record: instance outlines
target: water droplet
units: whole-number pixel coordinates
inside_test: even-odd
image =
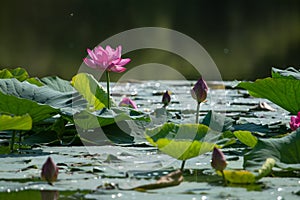
[[[111,195],[112,199],[115,199],[117,196],[114,194]]]
[[[118,193],[117,196],[120,197],[123,195],[120,193]]]
[[[229,53],[229,49],[227,48],[224,49],[224,54],[228,54]]]
[[[74,13],[70,13],[70,16],[73,17],[74,15]]]
[[[279,192],[283,190],[283,188],[278,188],[277,191]]]

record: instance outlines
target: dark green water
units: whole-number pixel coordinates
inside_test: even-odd
[[[121,1],[95,0],[86,1],[76,0],[54,1],[50,0],[40,1],[35,0],[21,1],[14,0],[2,2],[0,9],[0,68],[20,66],[24,67],[33,75],[42,76],[55,74],[67,79],[71,78],[77,72],[82,60],[86,55],[86,48],[92,48],[108,37],[126,30],[139,27],[152,26],[170,28],[183,33],[193,38],[205,48],[216,63],[224,80],[243,79],[250,80],[268,75],[272,66],[283,68],[287,66],[293,66],[299,69],[300,35],[300,2],[296,0],[256,1],[236,1],[232,0],[218,1],[157,1],[141,1],[125,0]],[[198,75],[193,72],[193,68],[185,60],[170,53],[154,50],[141,50],[124,55],[133,59],[132,63],[126,66],[130,69],[138,65],[151,62],[161,63],[172,67],[177,70],[181,70],[185,77],[189,79],[197,79]],[[148,77],[154,79],[153,74]],[[165,77],[169,79],[174,79],[174,77]]]

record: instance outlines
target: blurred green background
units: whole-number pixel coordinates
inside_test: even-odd
[[[224,80],[244,79],[249,80],[269,76],[271,67],[285,68],[289,65],[299,69],[300,54],[300,0],[283,0],[247,1],[229,0],[217,1],[201,0],[197,1],[189,0],[180,1],[170,0],[84,0],[11,0],[1,2],[0,11],[0,68],[21,66],[27,69],[32,76],[58,75],[63,78],[69,79],[76,74],[86,54],[86,48],[93,48],[103,40],[113,35],[126,30],[139,27],[152,26],[169,28],[183,33],[191,37],[201,44],[208,52],[217,65]],[[197,79],[198,75],[186,61],[169,53],[157,50],[139,50],[122,56],[132,58],[133,62],[125,67],[130,68],[144,63],[155,62],[171,66],[175,69],[184,69],[183,73],[187,79]]]

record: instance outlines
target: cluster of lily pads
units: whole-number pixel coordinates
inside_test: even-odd
[[[30,77],[24,68],[4,69],[0,71],[0,130],[2,135],[6,135],[10,140],[10,151],[13,152],[16,146],[20,148],[31,147],[38,145],[82,145],[81,140],[87,140],[79,135],[77,130],[94,130],[100,127],[104,133],[111,128],[115,131],[108,131],[107,137],[115,143],[119,142],[117,137],[123,130],[115,128],[121,122],[129,120],[146,125],[151,122],[150,114],[138,110],[136,104],[126,96],[118,105],[110,95],[109,72],[115,72],[120,73],[126,70],[123,66],[127,64],[131,59],[121,59],[121,45],[115,50],[108,46],[105,49],[99,46],[93,50],[88,50],[89,58],[84,59],[85,64],[93,69],[105,71],[107,80],[106,89],[90,74],[82,73],[75,75],[70,82],[57,77],[46,77],[42,78]],[[219,124],[221,131],[208,126],[212,123],[216,123],[221,115],[210,111],[200,122],[199,117],[200,104],[206,101],[208,89],[206,82],[201,77],[191,90],[191,96],[196,100],[197,108],[195,124],[188,124],[169,122],[150,128],[144,128],[145,142],[156,147],[162,152],[182,161],[181,171],[184,171],[185,160],[213,151],[211,165],[224,178],[224,182],[241,183],[252,183],[272,172],[274,166],[282,170],[295,171],[300,171],[300,155],[298,151],[300,147],[300,72],[294,69],[281,70],[273,68],[272,77],[258,80],[254,82],[240,82],[236,87],[247,89],[250,95],[255,97],[266,98],[285,109],[295,116],[291,116],[290,127],[285,134],[277,135],[273,138],[261,138],[252,134],[250,130],[235,130],[232,121],[226,117],[225,123]],[[245,145],[248,149],[244,155],[244,169],[238,170],[226,170],[227,161],[220,149],[237,145]],[[43,166],[42,177],[50,183],[56,180],[59,171],[50,157]],[[167,90],[163,95],[162,100],[164,114],[168,114],[167,107],[171,100],[170,94]],[[95,144],[93,140],[88,140],[89,144]],[[126,134],[130,139],[130,132]]]

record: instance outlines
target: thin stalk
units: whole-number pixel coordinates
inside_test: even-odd
[[[14,151],[14,147],[15,139],[16,132],[15,129],[12,133],[11,142],[10,147],[10,151],[13,152]]]
[[[223,176],[224,185],[227,186],[227,181],[225,177],[224,171],[222,170],[221,169],[222,178]]]
[[[181,166],[181,170],[180,168],[181,172],[183,172],[186,161],[187,160],[183,160]]]
[[[196,118],[196,124],[200,123],[199,122],[199,116],[200,112],[199,114],[200,108],[200,104],[202,103],[198,103],[197,105]]]
[[[18,147],[19,146],[18,148],[20,149],[21,147],[22,133],[22,130],[21,132],[20,130],[19,135]]]
[[[110,108],[110,82],[109,71],[106,70],[106,74],[107,88],[107,94],[108,92],[107,101],[107,106],[109,110]]]

